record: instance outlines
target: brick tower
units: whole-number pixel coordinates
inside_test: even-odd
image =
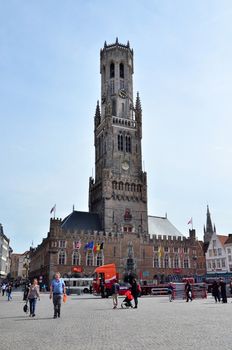
[[[147,203],[147,184],[146,173],[142,171],[142,150],[141,146],[142,134],[142,112],[139,94],[137,93],[135,106],[133,100],[133,51],[130,47],[129,42],[125,45],[119,43],[117,38],[114,44],[107,45],[105,41],[104,47],[100,52],[101,96],[101,104],[97,103],[96,111],[94,120],[95,170],[95,180],[91,177],[89,183],[89,211],[100,215],[102,227],[106,232],[133,232],[147,234],[148,230]]]

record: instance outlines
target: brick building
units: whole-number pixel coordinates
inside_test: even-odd
[[[101,103],[97,102],[94,120],[95,170],[95,178],[91,177],[89,181],[89,212],[82,212],[74,211],[63,220],[51,219],[49,234],[36,249],[31,251],[30,276],[43,276],[46,281],[58,270],[63,274],[74,272],[90,276],[98,265],[115,262],[121,277],[126,273],[135,273],[141,279],[152,280],[157,277],[161,279],[172,276],[186,275],[205,272],[202,244],[196,240],[194,229],[186,239],[167,219],[147,215],[147,175],[142,169],[142,111],[140,98],[138,93],[134,104],[133,95],[133,75],[134,71],[133,52],[128,41],[127,45],[120,44],[116,38],[116,43],[107,46],[106,42],[100,52],[101,93]]]

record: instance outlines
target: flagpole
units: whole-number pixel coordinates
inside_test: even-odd
[[[191,216],[191,221],[192,229],[193,231],[193,218]]]
[[[56,210],[56,206],[55,204],[54,213],[54,218],[55,220]]]

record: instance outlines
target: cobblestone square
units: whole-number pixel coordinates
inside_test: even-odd
[[[59,350],[69,349],[100,350],[104,349],[113,350],[126,349],[130,350],[145,349],[175,350],[186,349],[208,349],[212,350],[221,348],[231,350],[232,338],[230,327],[232,306],[230,298],[227,304],[215,304],[211,296],[206,300],[194,300],[193,302],[177,301],[170,303],[166,297],[143,297],[139,299],[139,309],[112,309],[112,299],[102,299],[92,296],[69,296],[67,303],[62,305],[62,314],[60,319],[53,319],[53,306],[48,294],[42,295],[37,305],[36,317],[32,319],[23,312],[22,293],[13,293],[13,300],[8,302],[5,297],[0,296],[0,332],[1,336],[0,349],[8,350],[17,349],[42,349],[46,350],[53,349]],[[123,299],[119,298],[120,304]]]

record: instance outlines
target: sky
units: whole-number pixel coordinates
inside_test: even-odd
[[[100,96],[100,50],[105,42],[114,44],[116,37],[123,45],[129,40],[134,52],[134,97],[139,90],[143,113],[143,138],[142,142],[144,166],[148,179],[148,210],[150,215],[167,216],[182,234],[187,235],[190,227],[187,223],[192,216],[198,239],[203,238],[203,226],[206,221],[206,209],[208,204],[219,235],[232,233],[232,137],[232,106],[231,102],[232,88],[232,44],[232,2],[224,0],[163,0],[129,1],[95,0],[42,0],[38,1],[24,0],[1,0],[0,5],[0,221],[14,251],[21,254],[33,243],[36,247],[49,232],[50,210],[56,203],[56,217],[64,218],[71,212],[74,204],[75,210],[88,211],[88,182],[94,168],[94,143],[93,134],[96,103]]]

